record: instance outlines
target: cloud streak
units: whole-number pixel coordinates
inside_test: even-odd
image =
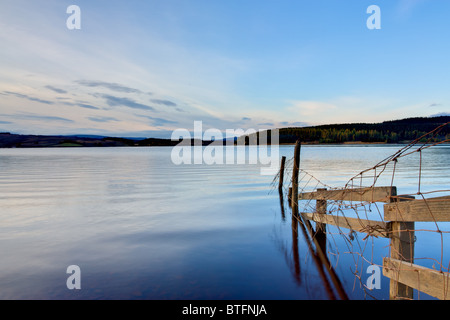
[[[62,94],[68,93],[66,92],[68,91],[58,88],[48,85],[44,87],[54,92]]]
[[[168,100],[156,99],[151,99],[151,102],[161,105],[172,107],[176,107],[177,105],[177,104],[173,102]]]
[[[166,119],[154,117],[144,115],[140,115],[136,114],[136,116],[149,119],[150,120],[151,120],[153,125],[157,126],[161,126],[173,124],[177,124],[178,122]]]
[[[118,97],[104,94],[100,96],[105,99],[107,104],[112,107],[121,106],[129,107],[129,108],[145,110],[150,110],[154,111],[155,110],[153,107],[136,102],[134,100],[124,97]]]
[[[71,106],[75,106],[87,109],[96,110],[100,110],[100,108],[93,106],[89,104],[78,102],[79,103],[65,102],[61,102],[65,105]]]
[[[82,103],[77,104],[75,105],[86,109],[100,110],[100,108],[90,105]]]
[[[32,97],[28,95],[15,92],[8,91],[4,91],[3,94],[16,96],[16,97],[29,100],[30,101],[37,102],[50,105],[53,104],[54,104],[54,102],[47,100],[40,99],[38,98]]]
[[[113,117],[88,117],[89,120],[96,122],[100,122],[105,123],[103,122],[108,122],[121,121]]]
[[[73,123],[74,121],[70,119],[56,116],[47,116],[29,113],[23,113],[21,114],[16,114],[2,115],[2,116],[20,120],[33,120],[48,121],[52,121],[69,123]]]
[[[141,90],[134,88],[129,87],[116,83],[100,81],[80,80],[74,82],[82,86],[94,88],[99,87],[108,89],[112,91],[124,93],[143,93]],[[147,92],[147,94],[152,94],[148,92]]]

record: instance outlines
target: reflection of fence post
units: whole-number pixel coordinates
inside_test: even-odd
[[[414,259],[414,222],[408,222],[394,221],[390,223],[392,231],[390,244],[391,248],[390,258],[413,263]],[[390,299],[413,299],[413,288],[410,287],[396,280],[391,278],[390,283]],[[402,270],[397,270],[397,277]]]
[[[317,222],[316,225],[316,232],[315,236],[320,246],[325,253],[326,251],[326,224]],[[320,215],[322,215],[327,213],[327,200],[316,200],[316,213]],[[320,194],[320,191],[325,191],[328,189],[324,188],[318,188],[316,193]]]
[[[285,165],[286,157],[284,156],[282,156],[280,168],[279,179],[279,184],[278,189],[280,194],[282,193],[283,183],[284,175]]]
[[[279,177],[279,188],[278,186],[279,193],[280,205],[282,218],[284,221],[285,217],[284,202],[283,192],[283,188],[284,170],[286,157],[284,155],[281,160],[281,163]]]
[[[301,144],[300,140],[297,140],[295,147],[294,156],[294,161],[292,177],[292,190],[291,199],[292,213],[296,216],[298,216],[298,178],[299,172],[300,156],[300,152]]]
[[[289,187],[288,196],[288,202],[290,208],[292,204],[292,187]]]

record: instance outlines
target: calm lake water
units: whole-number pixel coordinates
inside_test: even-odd
[[[69,148],[47,149],[0,149],[0,299],[329,299],[302,232],[293,233],[289,206],[285,205],[285,216],[282,215],[278,192],[271,186],[274,175],[261,175],[261,164],[197,165],[175,165],[171,160],[171,148]],[[301,167],[328,185],[339,187],[361,171],[373,166],[402,147],[398,145],[359,145],[355,146],[303,146],[301,152]],[[380,289],[374,289],[369,297],[361,287],[369,275],[365,272],[368,265],[355,252],[362,251],[368,260],[381,265],[383,256],[388,256],[388,239],[371,238],[364,242],[350,242],[337,232],[329,240],[330,259],[350,299],[388,299],[389,280],[382,276]],[[450,189],[450,146],[435,146],[422,153],[421,191]],[[449,261],[448,236],[427,233],[417,236],[416,256],[433,256],[447,266]],[[418,154],[399,161],[394,183],[401,193],[417,193],[419,165]],[[68,290],[66,268],[77,264],[81,270],[81,290]],[[293,146],[282,146],[279,153],[290,159],[293,155]],[[436,231],[436,224],[423,227]],[[391,174],[383,185],[390,185]],[[442,225],[444,230],[449,230],[447,223]],[[364,234],[357,234],[357,240],[363,238]],[[428,298],[422,293],[420,299]],[[424,265],[433,263],[425,260]]]

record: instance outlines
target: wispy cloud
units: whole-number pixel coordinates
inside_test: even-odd
[[[123,97],[118,97],[104,94],[100,96],[105,99],[108,105],[113,107],[118,106],[123,106],[136,109],[147,110],[155,110],[153,107],[139,103],[129,98]]]
[[[106,122],[121,121],[113,117],[88,117],[89,120],[96,122]]]
[[[76,105],[83,108],[90,109],[99,110],[100,108],[90,105],[82,103],[80,103],[76,104]]]
[[[151,102],[161,105],[173,107],[176,107],[177,105],[176,103],[169,100],[155,99],[151,99]]]
[[[67,91],[62,89],[58,88],[48,85],[44,87],[46,88],[57,93],[63,94],[67,93]]]
[[[15,114],[4,114],[0,116],[5,117],[7,117],[15,119],[24,120],[32,120],[51,121],[73,123],[74,121],[70,119],[56,116],[49,116],[41,115],[30,113],[19,113]]]
[[[78,102],[79,103],[67,102],[62,102],[62,104],[70,106],[75,106],[87,109],[98,110],[100,110],[100,108],[93,106],[89,104]]]
[[[175,124],[178,122],[160,118],[154,118],[148,117],[153,121],[153,125],[158,126],[163,126],[171,124]]]
[[[35,97],[32,97],[28,95],[15,92],[5,91],[1,94],[10,95],[12,95],[18,97],[18,98],[27,99],[27,100],[41,103],[46,104],[54,104],[54,102],[47,100],[40,99]]]
[[[136,116],[144,118],[151,120],[153,125],[156,126],[161,126],[173,124],[177,124],[178,122],[166,119],[160,118],[144,115],[135,114]]]
[[[108,89],[112,91],[124,93],[144,93],[140,90],[135,88],[133,88],[116,83],[100,81],[80,80],[76,81],[74,81],[78,84],[84,86],[93,88],[96,87],[102,87]],[[147,94],[152,94],[148,92]]]

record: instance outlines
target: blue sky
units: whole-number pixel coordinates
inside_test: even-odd
[[[371,122],[448,113],[450,104],[450,51],[448,14],[450,10],[450,2],[445,0],[345,0],[274,1],[270,0],[233,0],[107,1],[16,0],[0,2],[0,131],[39,134],[92,134],[124,136],[167,137],[177,128],[192,130],[194,121],[203,121],[203,128],[232,129],[265,128],[356,122]],[[74,4],[81,8],[81,30],[70,30],[66,27],[67,7]],[[373,3],[381,8],[381,30],[369,30],[365,24],[370,15],[365,11]]]

